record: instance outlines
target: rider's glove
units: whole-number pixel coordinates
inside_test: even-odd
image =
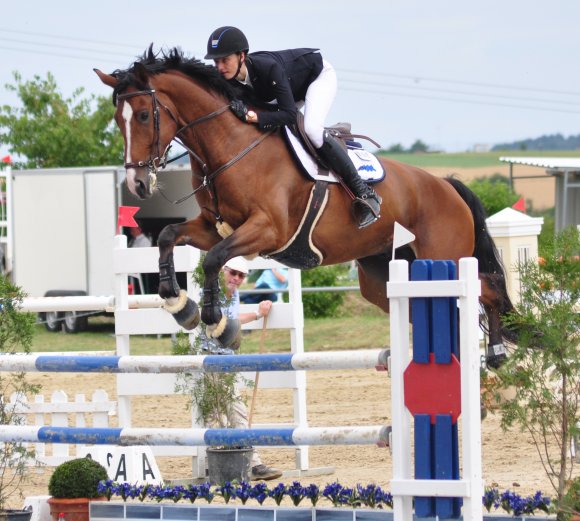
[[[241,121],[246,122],[246,117],[248,109],[243,100],[235,99],[230,102],[230,107],[232,111]]]

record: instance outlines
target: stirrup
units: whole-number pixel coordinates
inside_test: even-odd
[[[380,204],[382,203],[382,199],[377,193],[372,193],[372,194],[354,199],[352,203],[355,217],[358,221],[358,225],[359,229],[365,228],[377,221],[380,217]],[[372,203],[368,200],[373,199],[377,204],[376,208],[374,208]]]

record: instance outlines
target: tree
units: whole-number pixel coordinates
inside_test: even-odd
[[[573,460],[571,456],[571,439],[579,435],[580,409],[580,316],[577,308],[580,298],[580,232],[573,227],[563,230],[542,253],[541,262],[532,261],[519,266],[522,299],[515,313],[508,315],[507,322],[518,326],[520,337],[510,356],[497,374],[503,388],[513,387],[515,396],[501,404],[502,427],[507,428],[516,424],[531,435],[545,471],[556,493],[560,505],[573,474]]]
[[[35,75],[33,80],[24,82],[19,73],[13,72],[15,84],[6,84],[4,88],[17,94],[21,101],[21,107],[5,105],[0,108],[0,142],[10,145],[10,152],[26,159],[16,165],[25,168],[113,165],[123,163],[123,145],[121,136],[113,123],[114,107],[109,98],[92,95],[84,96],[84,88],[77,88],[70,98],[63,98],[51,73],[45,79]]]
[[[478,178],[472,181],[467,185],[478,197],[481,201],[485,209],[488,217],[508,207],[510,207],[518,200],[519,196],[511,189],[507,183],[502,180],[502,176],[495,175],[490,178]]]
[[[428,152],[429,148],[424,142],[420,140],[416,140],[411,146],[409,150],[410,153],[424,153]]]

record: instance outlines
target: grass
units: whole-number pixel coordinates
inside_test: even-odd
[[[579,157],[579,151],[531,151],[506,150],[482,153],[469,152],[461,153],[432,153],[418,154],[404,153],[392,154],[384,152],[379,155],[415,166],[420,167],[477,168],[489,167],[507,165],[507,163],[500,162],[499,158],[504,156],[531,157]]]
[[[389,327],[387,315],[362,299],[361,295],[350,292],[345,297],[345,301],[339,312],[340,316],[335,318],[305,319],[304,336],[305,351],[316,351],[383,347],[387,344]],[[43,325],[37,324],[31,351],[40,352],[107,351],[115,351],[114,318],[100,316],[89,319],[89,327],[87,331],[75,334],[55,333],[48,332]],[[131,339],[131,355],[171,355],[172,342],[170,336],[134,335]],[[286,330],[267,330],[264,342],[264,352],[286,352],[290,350],[290,332]],[[243,336],[241,352],[246,353],[259,352],[261,332],[257,330]]]

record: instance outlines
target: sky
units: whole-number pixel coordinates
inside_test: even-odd
[[[397,143],[407,148],[419,138],[433,150],[456,152],[555,133],[566,136],[580,134],[580,68],[576,62],[580,53],[580,1],[556,0],[548,4],[539,0],[489,0],[481,3],[462,0],[360,0],[356,2],[337,0],[252,1],[111,1],[20,0],[3,3],[0,20],[0,105],[18,105],[19,99],[4,86],[14,82],[13,71],[19,72],[24,81],[52,73],[61,92],[68,97],[79,86],[88,94],[110,96],[110,90],[99,81],[92,68],[110,72],[126,68],[152,42],[156,48],[181,47],[188,55],[203,59],[209,34],[217,27],[234,24],[246,33],[252,50],[276,50],[297,47],[317,47],[338,72],[338,94],[326,123],[351,121],[353,132],[371,136],[385,148]],[[9,152],[7,146],[0,143],[0,157]]]

